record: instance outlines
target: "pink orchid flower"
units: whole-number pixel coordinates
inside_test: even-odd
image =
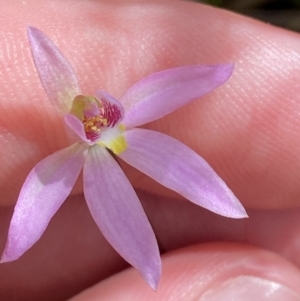
[[[119,100],[103,91],[96,92],[96,97],[82,95],[75,73],[67,60],[49,38],[36,28],[30,27],[28,33],[33,58],[41,81],[49,98],[56,109],[62,114],[67,125],[77,136],[77,143],[58,151],[39,162],[28,175],[21,190],[10,225],[7,242],[1,261],[8,262],[18,258],[40,239],[50,220],[60,207],[70,193],[82,169],[83,173],[84,195],[93,218],[107,240],[122,257],[138,270],[152,288],[157,288],[161,272],[161,260],[155,236],[137,196],[126,176],[108,150],[163,185],[177,192],[192,202],[218,214],[234,218],[242,218],[247,216],[243,207],[223,181],[212,169],[204,159],[180,142],[164,134],[136,127],[163,117],[191,101],[200,97],[221,85],[232,75],[233,64],[226,64],[210,66],[187,66],[167,70],[153,74],[141,80],[128,89]]]

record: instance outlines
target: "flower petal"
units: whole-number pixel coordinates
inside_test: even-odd
[[[71,114],[67,114],[64,116],[64,120],[65,122],[72,131],[84,142],[90,145],[92,144],[90,140],[86,138],[86,135],[84,130],[84,126],[82,122],[75,116]]]
[[[75,144],[65,149],[60,150],[49,156],[38,163],[29,174],[23,185],[19,198],[15,207],[9,230],[8,237],[4,252],[0,262],[6,262],[16,260],[34,244],[41,236],[45,230],[50,220],[68,196],[76,181],[84,163],[84,147],[79,144]]]
[[[58,111],[64,114],[70,111],[74,97],[80,93],[80,89],[76,75],[74,71],[67,60],[60,51],[48,37],[42,32],[40,30],[33,27],[28,27],[28,36],[35,65],[44,88],[48,96],[52,103]]]
[[[154,131],[139,129],[134,129],[124,133],[124,135],[128,145],[127,149],[119,155],[124,161],[133,166],[163,185],[177,192],[192,202],[216,213],[225,216],[235,218],[240,218],[247,217],[245,210],[241,204],[224,182],[213,170],[204,159],[180,142],[166,135]]]
[[[132,86],[119,100],[125,108],[126,114],[123,122],[127,129],[136,127],[163,117],[191,101],[196,99],[202,96],[216,88],[225,82],[232,75],[234,64],[223,64],[221,65],[201,65],[180,67],[167,70],[153,74],[141,80]]]
[[[119,254],[139,271],[152,288],[156,289],[158,284],[161,272],[161,264],[159,252],[155,236],[138,198],[131,185],[118,164],[105,148],[96,145],[90,148],[84,168],[84,192],[87,203],[91,213],[96,223],[106,238]]]

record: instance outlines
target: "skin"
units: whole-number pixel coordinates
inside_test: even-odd
[[[85,204],[80,179],[71,195],[53,219],[39,242],[17,261],[0,265],[0,299],[11,301],[18,300],[67,300],[96,283],[98,284],[72,300],[115,300],[129,289],[134,300],[169,300],[168,292],[176,288],[179,294],[188,288],[192,276],[208,279],[201,287],[191,287],[190,296],[198,296],[219,281],[238,275],[253,275],[276,281],[300,292],[299,258],[300,198],[300,144],[299,140],[300,118],[300,40],[298,34],[279,29],[229,12],[189,2],[167,1],[22,1],[14,0],[2,4],[0,14],[0,115],[0,167],[0,250],[4,247],[9,221],[22,184],[32,167],[44,157],[68,145],[62,121],[47,99],[39,80],[31,58],[26,35],[26,26],[33,25],[41,29],[52,38],[76,70],[83,92],[90,95],[100,88],[118,97],[132,84],[153,72],[182,65],[232,62],[236,64],[234,74],[227,83],[208,95],[145,127],[169,134],[188,145],[207,160],[233,191],[247,209],[250,218],[245,220],[232,220],[217,216],[186,201],[124,164],[120,162],[137,191],[156,234],[163,257],[163,276],[157,293],[153,292],[132,268],[120,273],[127,265],[108,244],[93,222]],[[240,259],[248,258],[252,262],[251,268]]]

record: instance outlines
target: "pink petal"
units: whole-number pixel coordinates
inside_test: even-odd
[[[74,97],[80,93],[80,89],[76,75],[74,71],[67,60],[60,51],[48,37],[42,32],[40,30],[33,27],[28,27],[28,35],[32,54],[36,68],[43,86],[48,96],[52,103],[59,112],[66,113],[70,111]]]
[[[19,198],[15,207],[9,230],[8,237],[4,252],[0,262],[6,262],[16,260],[36,242],[37,242],[45,230],[50,220],[68,196],[76,181],[84,163],[84,146],[75,144],[67,148],[58,151],[39,162],[30,172],[23,185]]]
[[[159,252],[155,236],[138,198],[131,185],[116,161],[111,156],[106,149],[96,145],[89,150],[84,168],[84,192],[87,203],[91,213],[96,223],[108,241],[123,258],[140,271],[143,277],[149,284],[152,288],[156,289],[160,278],[161,270],[161,264]]]
[[[65,122],[74,133],[84,142],[90,145],[92,144],[90,140],[86,138],[86,134],[84,130],[84,126],[82,122],[75,116],[71,114],[67,114],[64,116],[64,120]]]
[[[123,122],[126,128],[130,129],[155,120],[161,118],[179,108],[185,105],[189,102],[201,97],[226,82],[233,72],[234,64],[224,64],[220,65],[201,65],[180,67],[167,70],[153,74],[141,80],[132,86],[119,100],[125,108],[126,114]]]
[[[216,213],[225,216],[235,218],[242,218],[247,216],[246,212],[241,204],[224,182],[213,170],[204,159],[180,142],[164,134],[148,130],[138,129],[135,129],[125,132],[125,136],[128,146],[126,150],[119,155],[124,161],[133,166],[163,185],[177,192],[192,202]]]

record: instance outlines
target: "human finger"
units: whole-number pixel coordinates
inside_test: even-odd
[[[101,282],[70,300],[74,301],[98,300],[101,296],[101,300],[122,300],[126,299],[135,300],[167,300],[204,301],[229,300],[236,301],[243,300],[247,301],[264,300],[285,300],[296,301],[300,300],[300,292],[299,288],[300,276],[299,270],[295,268],[283,259],[271,253],[247,246],[224,244],[216,244],[197,245],[168,254],[163,257],[164,272],[160,286],[157,292],[152,291],[145,285],[140,283],[133,270],[129,269]]]
[[[27,252],[18,260],[0,265],[0,299],[15,301],[27,296],[31,300],[64,300],[124,269],[129,265],[116,253],[105,239],[91,218],[83,196],[73,196],[63,205],[61,209],[54,217],[41,239]],[[262,249],[271,251],[290,261],[295,266],[300,267],[299,255],[300,215],[300,210],[291,209],[274,211],[266,210],[249,210],[250,219],[234,220],[216,215],[191,203],[180,200],[160,198],[155,195],[150,195],[144,192],[139,192],[139,196],[155,232],[161,253],[167,253],[194,244],[213,242],[235,242],[241,244],[250,244]],[[12,212],[12,208],[4,207],[0,209],[0,251],[4,248],[10,219]],[[138,275],[139,283],[143,282],[142,278]]]
[[[25,29],[28,24],[42,28],[58,45],[77,71],[83,90],[90,94],[100,87],[118,96],[139,79],[155,71],[182,65],[205,63],[236,62],[235,73],[228,83],[204,98],[148,126],[154,129],[165,132],[184,142],[204,157],[222,177],[246,207],[278,208],[298,205],[299,186],[297,180],[299,176],[299,146],[297,130],[299,126],[299,85],[297,79],[299,67],[299,36],[228,12],[193,3],[168,1],[152,2],[78,2],[74,5],[73,1],[65,2],[30,1],[20,5],[20,1],[12,1],[4,5],[0,47],[2,51],[0,80],[2,97],[0,130],[2,143],[1,154],[1,204],[12,204],[16,201],[19,190],[30,169],[45,156],[67,145],[63,124],[44,94],[31,59]],[[170,196],[170,192],[123,164],[135,187]],[[74,193],[81,192],[80,184]],[[40,19],[40,12],[45,12],[44,17]]]

